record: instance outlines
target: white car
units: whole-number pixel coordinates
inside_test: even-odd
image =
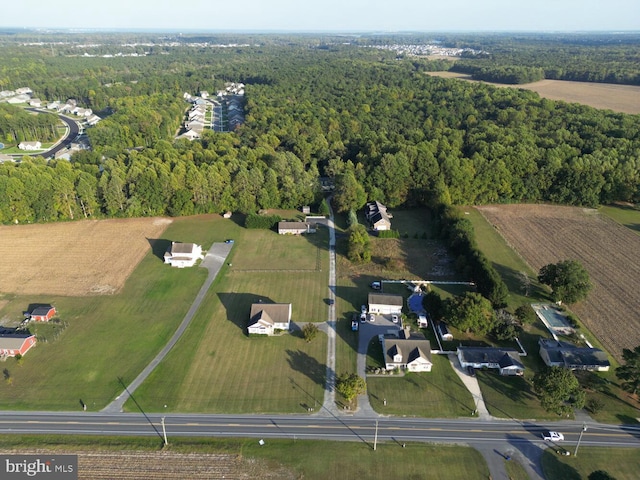
[[[544,441],[551,441],[555,442],[564,440],[564,436],[563,434],[558,432],[546,430],[542,432],[542,437]]]
[[[370,314],[369,319],[370,322],[375,322],[375,316],[374,314]]]

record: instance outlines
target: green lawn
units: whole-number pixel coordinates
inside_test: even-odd
[[[191,454],[220,454],[231,455],[246,463],[249,471],[254,472],[256,460],[261,460],[262,473],[267,478],[303,478],[307,480],[325,480],[330,477],[351,480],[423,479],[438,478],[450,480],[483,480],[489,478],[489,470],[481,454],[476,450],[469,447],[415,443],[406,443],[405,449],[395,442],[378,442],[376,451],[372,451],[372,444],[363,442],[337,442],[270,439],[261,447],[256,439],[182,438],[172,437],[167,448],[169,452]],[[0,440],[0,448],[12,449],[32,447],[52,452],[60,451],[97,452],[103,451],[111,453],[120,451],[157,452],[160,446],[157,436],[144,438],[56,436],[3,436]]]
[[[372,407],[381,414],[414,416],[432,418],[442,418],[469,417],[475,406],[471,395],[452,368],[447,357],[440,355],[432,355],[433,368],[431,372],[419,373],[410,373],[403,376],[367,376],[367,383],[368,393]],[[387,402],[386,407],[384,403],[385,398]]]
[[[89,410],[97,410],[109,403],[121,390],[119,376],[126,382],[133,380],[171,336],[186,313],[206,276],[206,270],[198,268],[186,269],[173,269],[164,265],[157,252],[150,251],[127,281],[121,292],[115,295],[88,297],[28,297],[12,296],[0,314],[26,309],[30,302],[50,302],[56,306],[60,319],[68,325],[54,341],[51,327],[45,334],[51,341],[41,342],[25,356],[20,365],[11,358],[3,366],[9,373],[11,381],[2,383],[0,390],[0,401],[6,409],[58,409],[71,410],[80,408],[80,401],[84,402]],[[169,239],[187,238],[207,246],[218,239],[215,217],[193,217],[174,220],[162,236],[163,241],[157,243],[157,249],[163,251]]]
[[[259,301],[285,303],[292,303],[292,321],[326,322],[328,311],[328,254],[321,241],[327,234],[322,229],[317,236],[280,236],[271,231],[253,230],[236,231],[232,266],[226,266],[206,297],[190,328],[169,355],[135,394],[137,402],[150,411],[164,410],[164,404],[170,411],[239,413],[248,412],[304,412],[322,403],[326,366],[326,336],[322,334],[308,344],[298,335],[285,335],[269,338],[247,337],[246,328],[251,304]],[[276,258],[285,270],[254,271],[245,267],[261,260],[266,266],[270,257]],[[299,261],[298,257],[313,257],[312,268],[298,272],[288,270],[287,266]],[[125,407],[132,411],[137,407],[130,401]]]
[[[639,233],[640,233],[640,209],[626,206],[603,206],[599,208],[599,212],[611,218],[621,224]]]
[[[599,470],[604,470],[617,480],[637,480],[640,469],[640,451],[636,448],[611,448],[587,447],[581,446],[577,456],[560,456],[552,449],[546,449],[542,457],[542,467],[546,480],[576,480],[587,479],[592,472]],[[574,450],[570,449],[572,455]]]

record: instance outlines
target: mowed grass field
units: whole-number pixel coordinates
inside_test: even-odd
[[[158,411],[170,410],[183,412],[268,413],[303,413],[322,404],[326,371],[326,336],[321,333],[310,343],[306,343],[299,333],[265,338],[245,335],[251,303],[264,302],[292,303],[292,322],[325,322],[328,314],[328,232],[321,228],[317,234],[308,236],[281,236],[271,231],[239,229],[233,236],[235,243],[230,257],[219,278],[213,285],[189,329],[167,358],[135,393],[135,399],[145,410]],[[126,410],[137,410],[136,405],[131,400],[126,406]],[[291,270],[292,264],[301,267],[300,271]],[[265,268],[254,269],[257,264]]]
[[[0,226],[0,237],[5,245],[11,246],[11,252],[0,264],[0,292],[21,295],[35,295],[42,294],[75,296],[105,294],[111,294],[120,290],[131,273],[150,249],[151,242],[162,234],[172,220],[165,218],[138,218],[131,219],[87,220],[46,224]]]
[[[4,361],[5,381],[0,384],[0,404],[7,409],[47,409],[72,410],[82,408],[81,402],[87,405],[87,410],[99,410],[123,390],[117,378],[121,377],[125,382],[133,380],[169,339],[188,310],[206,276],[206,269],[175,269],[163,264],[162,255],[172,240],[191,241],[207,247],[214,241],[223,239],[218,225],[228,225],[231,230],[240,230],[233,222],[225,221],[218,216],[199,216],[176,219],[154,243],[119,293],[112,295],[74,297],[66,296],[30,296],[6,295],[2,318],[14,318],[31,303],[50,302],[56,306],[59,318],[66,326],[56,339],[39,343],[27,353],[19,364],[14,358]]]
[[[538,82],[518,85],[509,85],[487,82],[481,82],[504,88],[515,88],[531,90],[537,92],[541,97],[553,100],[559,100],[571,103],[579,103],[602,109],[608,109],[619,112],[631,114],[640,114],[640,87],[628,85],[551,80],[544,79]],[[452,78],[476,82],[470,75],[455,72],[446,71],[442,72],[430,72],[426,74],[445,78]]]

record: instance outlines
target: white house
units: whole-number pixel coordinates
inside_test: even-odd
[[[180,139],[185,138],[191,141],[195,139],[196,139],[200,138],[200,134],[197,132],[193,130],[189,130],[184,133],[178,136],[177,139]]]
[[[411,372],[430,372],[432,367],[430,342],[421,335],[411,335],[406,331],[402,331],[399,338],[385,336],[381,338],[385,364],[385,369],[392,370],[397,368]]]
[[[371,226],[375,231],[387,230],[391,229],[391,220],[389,219],[393,217],[387,211],[387,207],[377,201],[366,203],[365,210],[365,215]]]
[[[248,325],[248,334],[273,335],[276,330],[288,331],[290,327],[292,304],[276,304],[256,303],[251,306],[250,318]]]
[[[368,311],[369,313],[386,315],[393,314],[399,315],[402,313],[403,299],[403,295],[376,293],[369,293],[368,298],[368,302],[369,306]]]
[[[29,150],[29,151],[33,150],[37,150],[41,149],[41,142],[37,141],[28,141],[24,142],[21,142],[18,146],[19,149],[24,150]]]
[[[178,268],[193,267],[197,260],[204,258],[201,246],[191,243],[184,243],[172,242],[172,244],[164,255],[164,263]]]

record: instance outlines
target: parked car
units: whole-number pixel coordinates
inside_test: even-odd
[[[468,366],[467,370],[469,375],[472,377],[475,377],[475,368],[472,366]]]
[[[358,324],[357,320],[353,320],[351,324],[351,327],[352,331],[358,331],[359,327],[359,322]]]
[[[360,317],[360,321],[363,323],[366,322],[366,315],[365,313],[361,313]]]
[[[392,321],[393,323],[397,323],[399,322],[399,318],[398,315],[392,315]]]
[[[561,433],[553,431],[545,430],[542,433],[542,437],[544,441],[553,441],[555,442],[564,440],[564,435]]]
[[[377,281],[375,281],[370,284],[370,287],[375,290],[381,290],[382,286],[381,287],[381,282]]]
[[[366,305],[363,304],[361,307],[361,313],[365,314],[367,313],[367,309]]]
[[[369,319],[370,322],[375,322],[375,316],[374,314],[370,314]]]
[[[233,244],[234,242],[234,240],[232,239],[229,239],[225,240],[225,243],[228,244]]]

